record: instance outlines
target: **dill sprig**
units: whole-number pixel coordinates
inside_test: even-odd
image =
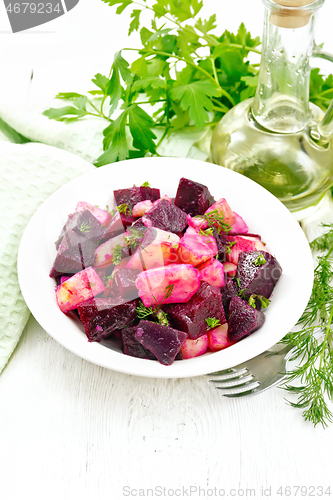
[[[296,367],[287,373],[287,378],[284,386],[287,391],[298,396],[297,402],[288,402],[291,406],[302,409],[305,420],[311,421],[315,426],[320,423],[325,428],[333,419],[333,415],[328,406],[328,400],[333,400],[333,333],[332,329],[333,309],[333,288],[332,284],[333,276],[333,224],[322,226],[329,229],[325,234],[315,239],[311,244],[311,249],[324,253],[317,257],[317,264],[314,271],[314,282],[311,297],[303,314],[298,323],[301,327],[299,331],[287,333],[282,342],[289,344],[294,344],[296,349],[292,359],[297,361]],[[323,327],[324,335],[322,342],[318,343],[315,335],[318,325]],[[298,381],[299,385],[293,385],[294,381]]]
[[[136,309],[137,315],[139,319],[143,319],[147,318],[151,316],[157,319],[158,323],[162,325],[169,326],[169,322],[168,321],[166,312],[158,308],[158,306],[154,306],[146,307],[141,300],[140,302]]]
[[[112,258],[113,264],[117,265],[121,263],[123,255],[123,248],[121,245],[117,244],[116,244],[113,249],[113,254]]]
[[[209,228],[216,229],[219,235],[222,231],[226,233],[230,232],[231,228],[231,226],[225,222],[224,215],[222,212],[220,212],[216,209],[202,215],[198,215],[194,218],[199,218],[205,220]]]
[[[83,221],[80,227],[80,232],[89,232],[91,228],[89,224],[84,221],[84,223]]]
[[[221,325],[220,321],[214,317],[212,318],[206,318],[205,320],[209,329],[213,329]]]

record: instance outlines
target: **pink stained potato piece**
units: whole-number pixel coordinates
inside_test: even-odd
[[[141,271],[148,269],[159,267],[178,262],[178,256],[177,251],[180,239],[178,236],[173,233],[156,228],[147,228],[142,242],[128,262],[127,267]]]
[[[223,264],[224,268],[224,272],[228,274],[231,278],[232,277],[236,275],[237,268],[237,265],[231,262],[226,262]]]
[[[181,351],[183,358],[184,359],[188,359],[199,356],[203,354],[207,351],[208,347],[208,336],[209,335],[205,334],[195,340],[190,339],[186,339],[182,347],[181,346]]]
[[[133,207],[132,215],[136,217],[140,217],[142,216],[153,207],[153,202],[150,200],[147,200],[139,202]]]
[[[85,301],[94,297],[105,290],[105,286],[94,269],[92,267],[88,267],[68,279],[56,288],[56,298],[58,305],[62,312],[66,313],[78,307],[78,305]]]
[[[103,243],[98,247],[96,248],[95,253],[95,260],[94,267],[105,267],[111,265],[113,262],[113,252],[117,245],[120,245],[122,248],[127,249],[127,255],[128,253],[128,249],[126,246],[126,242],[125,238],[129,233],[125,232]]]
[[[207,337],[208,335],[208,345],[211,350],[215,351],[224,349],[234,344],[234,342],[229,341],[227,337],[228,331],[228,324],[226,323],[208,332]]]
[[[235,212],[233,212],[235,219],[235,221],[231,228],[231,231],[228,233],[231,235],[240,234],[244,234],[248,233],[249,228],[244,220],[240,215]]]
[[[229,237],[229,241],[232,246],[229,253],[227,253],[227,260],[237,265],[238,263],[239,256],[241,252],[245,252],[257,250],[267,251],[265,246],[260,239],[256,237],[244,236],[239,236],[235,236]]]
[[[135,284],[139,292],[140,297],[146,307],[158,304],[183,303],[189,301],[192,296],[197,292],[200,286],[200,281],[198,276],[198,272],[192,265],[180,264],[173,264],[175,265],[163,266],[141,272],[137,278]]]
[[[217,210],[220,216],[224,217],[224,222],[229,225],[231,226],[233,225],[235,221],[235,217],[234,213],[227,202],[225,198],[222,198],[216,202],[210,207],[206,210],[205,215],[213,211]]]
[[[220,287],[224,286],[225,282],[224,269],[224,265],[220,262],[215,259],[210,259],[212,260],[203,264],[198,268],[199,272],[199,278],[201,281],[205,281],[214,286]]]
[[[77,212],[88,210],[96,217],[102,225],[106,225],[110,218],[111,218],[111,214],[109,212],[87,202],[82,202],[82,201],[77,203],[75,210]]]
[[[189,213],[187,216],[187,222],[190,228],[191,227],[192,227],[197,230],[204,229],[206,229],[208,226],[207,221],[201,217],[192,217]]]
[[[211,258],[216,256],[218,252],[216,241],[214,237],[209,235],[202,235],[192,227],[189,227],[180,241],[179,246],[179,255],[180,261],[187,264],[191,264],[196,267],[205,262]]]

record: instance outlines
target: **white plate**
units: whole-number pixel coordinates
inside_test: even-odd
[[[63,346],[80,357],[103,367],[134,375],[170,378],[196,376],[231,367],[252,358],[278,342],[295,324],[303,312],[311,293],[313,278],[313,264],[311,252],[305,236],[299,225],[284,205],[262,187],[242,175],[215,165],[194,160],[175,158],[143,158],[109,165],[85,174],[66,184],[47,199],[30,220],[21,241],[18,258],[18,270],[20,286],[25,300],[34,317],[47,332]],[[164,366],[156,361],[140,359],[124,355],[116,346],[108,348],[98,343],[88,343],[82,325],[61,312],[56,304],[54,280],[48,276],[56,254],[54,243],[67,219],[68,214],[73,212],[78,201],[87,201],[102,207],[113,206],[113,190],[141,184],[147,180],[154,187],[159,187],[162,195],[175,196],[180,177],[185,177],[207,185],[215,199],[225,197],[233,210],[244,217],[251,233],[258,233],[282,266],[283,273],[274,291],[271,304],[265,313],[266,321],[260,330],[227,349],[187,360],[177,361],[171,366]]]

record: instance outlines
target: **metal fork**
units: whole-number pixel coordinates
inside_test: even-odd
[[[256,357],[234,367],[229,369],[207,374],[218,378],[208,380],[212,383],[217,384],[216,389],[224,391],[222,395],[230,398],[234,398],[257,394],[262,392],[274,386],[283,381],[287,375],[287,362],[294,354],[296,347],[293,345],[289,345],[276,352],[272,351],[266,351]],[[321,339],[325,333],[323,328],[319,328],[314,331],[314,338],[317,340]]]

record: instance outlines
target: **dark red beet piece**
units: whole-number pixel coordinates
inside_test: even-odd
[[[227,260],[227,256],[226,252],[229,241],[228,236],[225,232],[221,231],[219,235],[218,231],[214,228],[213,235],[216,241],[218,252],[218,260],[223,263]]]
[[[194,340],[205,334],[209,329],[206,320],[208,318],[215,318],[220,321],[221,325],[226,323],[226,319],[222,303],[222,297],[219,288],[211,285],[206,282],[202,282],[198,291],[188,302],[184,303],[165,305],[163,308],[167,313],[174,328],[186,332],[189,338]]]
[[[56,248],[58,249],[60,245],[65,234],[69,231],[74,231],[79,235],[93,241],[100,241],[103,237],[105,233],[105,228],[95,216],[88,210],[82,211],[73,213],[75,214],[70,214],[66,223],[62,230],[61,234],[59,238],[56,243]]]
[[[65,234],[60,245],[52,268],[49,277],[55,277],[61,274],[72,274],[92,265],[95,260],[95,250],[97,246],[96,242],[88,239],[82,235],[80,235],[73,231],[69,230]]]
[[[136,309],[138,301],[125,302],[120,298],[105,298],[95,297],[94,299],[90,299],[82,303],[78,307],[79,315],[85,329],[85,332],[90,342],[95,341],[100,341],[110,336],[115,329],[119,329],[126,326],[136,318]]]
[[[137,218],[129,214],[123,214],[123,213],[119,215],[121,215],[121,219],[123,227],[125,228],[125,230],[133,224],[137,219]]]
[[[225,313],[227,320],[229,317],[229,305],[232,297],[237,296],[237,289],[234,283],[231,279],[229,279],[224,287],[221,288],[222,300],[223,305]]]
[[[175,233],[182,233],[187,226],[187,217],[186,213],[169,201],[165,199],[161,199],[156,206],[155,206],[143,216],[152,223],[152,226],[163,230]]]
[[[132,225],[131,227],[136,228],[146,228],[145,224],[143,222],[141,217],[135,221]]]
[[[117,211],[116,211],[112,218],[109,221],[105,227],[105,233],[101,241],[105,241],[112,238],[125,231],[124,226],[122,222],[121,214]]]
[[[249,298],[251,294],[261,295],[267,298],[269,298],[282,272],[282,268],[276,259],[269,253],[262,251],[251,251],[240,253],[236,275],[239,285],[245,299]]]
[[[137,326],[132,327],[127,327],[122,329],[121,331],[123,346],[123,350],[124,354],[139,358],[156,360],[157,359],[155,355],[147,349],[135,338],[135,334],[137,330]]]
[[[230,342],[236,342],[256,331],[262,326],[265,320],[264,314],[260,311],[253,308],[239,297],[235,296],[231,298],[229,306],[229,311],[228,332],[227,337]]]
[[[186,339],[186,335],[184,332],[176,330],[167,326],[154,323],[149,321],[141,320],[138,326],[134,337],[142,344],[144,348],[149,350],[157,357],[158,361],[164,365],[170,365],[174,362],[175,358]]]
[[[116,202],[117,206],[122,204],[126,204],[131,209],[139,202],[144,201],[149,199],[153,202],[160,198],[160,190],[158,189],[143,186],[139,187],[133,186],[132,188],[116,190],[114,191],[114,195]]]
[[[196,182],[185,178],[181,178],[179,184],[175,200],[175,205],[182,209],[184,211],[192,216],[201,215],[215,202],[207,187],[206,186]]]
[[[106,290],[107,293],[104,292],[104,296],[121,297],[124,299],[131,300],[138,298],[138,291],[135,285],[135,281],[140,271],[134,269],[128,268],[121,268],[115,271],[112,281],[111,286],[107,287]]]

